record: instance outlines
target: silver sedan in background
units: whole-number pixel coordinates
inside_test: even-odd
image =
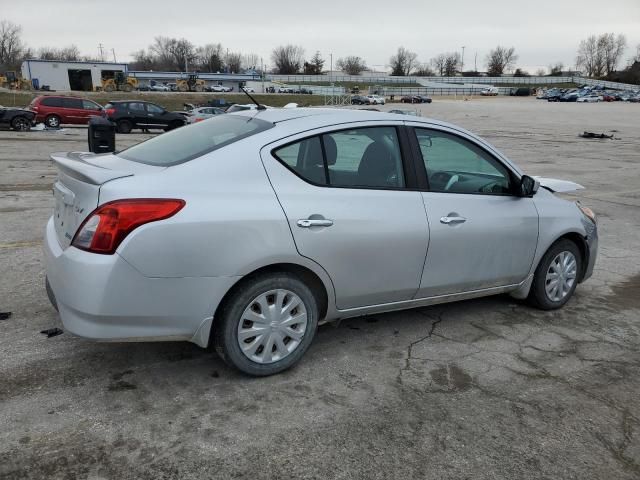
[[[223,109],[215,107],[199,107],[191,109],[186,115],[187,123],[197,123],[217,115],[225,114],[225,111]]]
[[[577,285],[592,275],[599,240],[593,211],[554,194],[582,188],[573,182],[528,177],[516,165],[482,139],[458,127],[430,119],[367,111],[319,109],[255,109],[215,117],[162,135],[112,155],[61,153],[51,155],[60,172],[54,186],[55,210],[45,229],[47,291],[67,330],[86,338],[116,340],[187,340],[204,347],[212,345],[226,362],[246,373],[259,376],[277,373],[295,364],[309,347],[319,322],[504,293],[546,310],[560,308],[570,299]]]

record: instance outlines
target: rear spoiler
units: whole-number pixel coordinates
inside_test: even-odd
[[[91,164],[85,161],[84,157],[93,157],[95,154],[79,152],[57,152],[51,154],[50,157],[54,164],[64,173],[83,182],[95,185],[101,185],[111,180],[124,177],[133,176],[132,172],[121,171],[105,168]]]

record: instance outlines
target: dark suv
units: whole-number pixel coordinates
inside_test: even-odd
[[[161,129],[168,131],[185,125],[186,121],[185,117],[178,113],[168,111],[162,107],[149,102],[141,101],[111,101],[105,107],[105,111],[107,118],[116,124],[119,133],[129,133],[135,128],[144,129]]]

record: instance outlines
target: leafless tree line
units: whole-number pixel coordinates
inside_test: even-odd
[[[247,69],[262,70],[262,60],[256,53],[244,54],[224,48],[219,42],[196,46],[187,39],[158,36],[148,48],[139,50],[132,54],[134,60],[130,64],[131,70],[147,70],[229,72],[237,73]],[[83,60],[92,61],[101,60],[94,57],[83,56],[75,45],[60,48],[44,47],[34,50],[26,46],[21,39],[21,27],[7,20],[0,20],[0,71],[19,69],[21,62],[27,58],[38,58],[47,60],[78,61]],[[612,77],[622,60],[627,44],[626,36],[607,33],[600,35],[592,35],[580,42],[576,62],[587,76],[599,78]],[[392,75],[453,76],[462,70],[461,55],[456,52],[442,53],[423,63],[419,62],[417,54],[401,46],[389,60]],[[274,73],[289,74],[303,73],[310,74],[321,74],[327,63],[318,50],[309,60],[305,60],[305,50],[300,46],[290,44],[276,47],[272,50],[271,59]],[[514,71],[518,57],[514,47],[497,46],[489,52],[485,59],[488,76],[497,76]],[[335,66],[349,75],[358,75],[369,68],[362,57],[350,55],[337,59]],[[561,75],[564,65],[560,62],[548,66],[548,75]],[[640,44],[630,61],[630,65],[634,62],[640,62]],[[521,69],[515,69],[515,75],[529,75]],[[468,69],[463,75],[473,75],[478,73]],[[536,74],[542,74],[547,72],[540,70]]]
[[[583,69],[586,75],[590,77],[602,77],[610,75],[615,71],[621,60],[627,44],[625,35],[616,35],[612,33],[607,33],[598,36],[592,35],[580,42],[576,63],[579,67]]]

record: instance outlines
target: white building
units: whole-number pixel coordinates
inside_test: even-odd
[[[46,84],[52,90],[68,91],[69,90],[92,91],[101,86],[102,78],[112,78],[117,71],[127,72],[129,66],[125,63],[95,62],[71,62],[40,60],[25,60],[21,66],[22,77],[29,80],[35,86],[34,81],[40,89]]]

